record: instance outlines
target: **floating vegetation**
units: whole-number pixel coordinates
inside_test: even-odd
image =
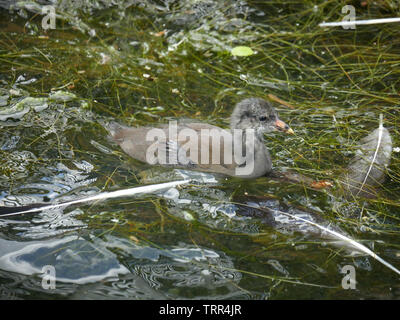
[[[231,54],[234,56],[249,56],[254,54],[253,50],[249,47],[243,46],[237,46],[239,47],[235,47],[231,50]]]

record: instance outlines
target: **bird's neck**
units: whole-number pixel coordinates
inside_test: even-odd
[[[250,166],[251,164],[254,168],[253,176],[259,176],[271,171],[272,167],[272,163],[269,151],[265,145],[264,140],[263,134],[259,134],[255,131],[251,134],[243,130],[241,135],[234,135],[235,139],[240,139],[235,141],[235,147],[241,147],[243,157],[245,158],[244,162],[239,164],[241,166],[245,165]]]
[[[258,146],[260,148],[255,148],[255,152],[256,154],[257,150],[261,150],[266,149],[264,150],[268,151],[264,143],[264,137],[263,133],[258,133],[257,130],[253,130],[251,135],[247,133],[249,132],[245,129],[239,128],[235,128],[231,130],[232,136],[236,139],[241,139],[241,141],[239,140],[235,140],[235,142],[240,143],[237,145],[241,144],[243,152],[246,150],[246,145],[250,140],[250,139],[254,141],[254,146]],[[235,136],[235,130],[240,130],[239,132],[242,134],[236,134]],[[263,148],[260,147],[262,146]]]

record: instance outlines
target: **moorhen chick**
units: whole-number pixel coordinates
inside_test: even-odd
[[[264,143],[264,134],[275,131],[281,131],[291,134],[295,133],[288,125],[279,119],[277,112],[267,101],[259,98],[247,98],[236,104],[230,120],[230,131],[205,123],[191,122],[181,122],[174,127],[174,122],[157,128],[145,127],[126,127],[114,122],[110,123],[107,127],[112,139],[129,155],[135,159],[146,163],[183,168],[246,178],[256,178],[264,175],[272,170],[272,164],[270,154]],[[221,144],[220,137],[224,138]]]

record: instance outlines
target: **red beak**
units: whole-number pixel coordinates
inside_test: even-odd
[[[281,131],[285,132],[289,134],[294,134],[294,131],[284,122],[279,119],[277,119],[275,123],[275,127],[280,131]]]

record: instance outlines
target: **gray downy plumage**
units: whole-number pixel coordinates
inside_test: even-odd
[[[339,179],[339,183],[348,196],[359,197],[372,198],[376,197],[377,190],[375,189],[385,180],[385,175],[386,167],[390,165],[392,149],[392,140],[389,131],[383,127],[383,121],[381,116],[379,128],[376,129],[364,138],[360,140],[355,156],[351,161],[346,171]]]
[[[158,150],[166,150],[165,154],[179,155],[175,164],[159,164],[199,171],[216,173],[244,178],[256,178],[264,175],[272,170],[272,163],[270,154],[264,142],[264,134],[276,131],[280,131],[293,134],[293,130],[285,123],[279,119],[277,112],[267,101],[257,98],[247,98],[236,104],[231,116],[231,130],[244,130],[243,139],[237,145],[245,149],[248,144],[246,138],[248,128],[255,131],[253,142],[255,148],[249,148],[249,160],[242,163],[234,161],[229,162],[225,159],[227,147],[224,143],[214,143],[213,136],[220,136],[229,135],[231,131],[202,122],[179,122],[177,128],[178,132],[189,129],[202,139],[190,145],[186,136],[170,137],[168,124],[156,127],[163,132],[164,139],[157,139]],[[111,140],[117,143],[123,151],[133,158],[142,162],[149,163],[147,151],[155,144],[147,139],[148,133],[156,128],[151,127],[128,127],[112,122],[104,127],[109,131]],[[237,169],[247,166],[253,169],[244,174],[239,174]],[[217,164],[212,160],[215,154],[219,156]],[[208,130],[213,133],[203,135],[202,130]],[[206,153],[206,161],[202,161],[202,152]],[[198,151],[187,154],[188,148]]]

